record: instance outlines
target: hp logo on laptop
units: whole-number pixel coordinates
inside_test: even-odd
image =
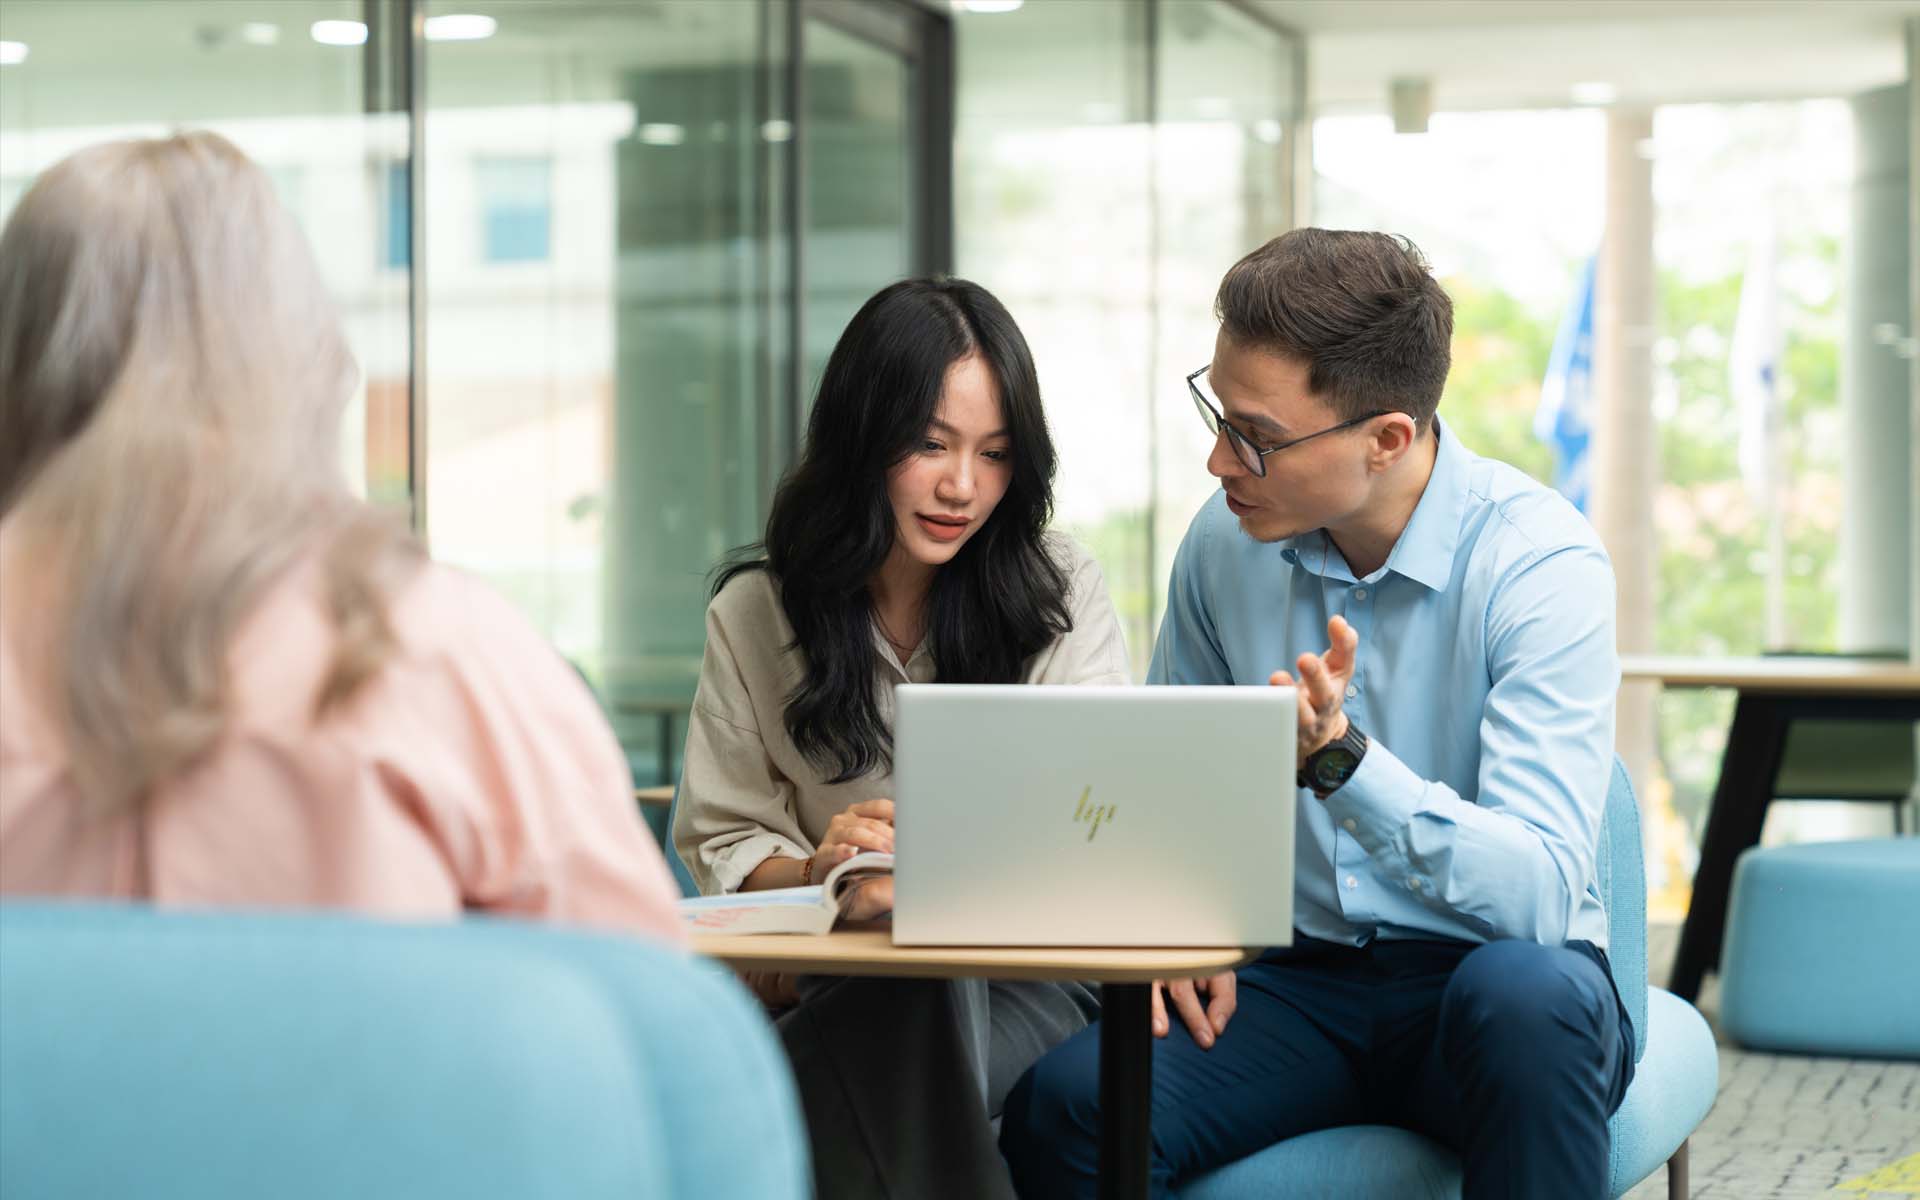
[[[1091,784],[1083,790],[1073,817],[1076,823],[1088,823],[1087,841],[1091,842],[1095,837],[1100,826],[1113,820],[1117,805],[1096,805],[1090,803]]]

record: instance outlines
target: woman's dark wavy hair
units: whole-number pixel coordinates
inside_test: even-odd
[[[1003,305],[984,288],[962,279],[926,278],[901,281],[878,292],[854,315],[828,360],[810,416],[803,453],[776,491],[763,542],[734,553],[716,570],[715,594],[743,571],[770,570],[804,662],[804,679],[785,700],[784,723],[796,747],[836,784],[892,765],[892,737],[877,704],[873,606],[868,584],[893,547],[897,528],[887,492],[887,473],[918,448],[937,412],[948,366],[972,353],[981,355],[995,380],[1011,445],[1012,482],[994,510],[953,559],[936,572],[928,599],[927,624],[931,652],[942,683],[1016,683],[1030,659],[1071,627],[1066,595],[1068,581],[1041,541],[1051,514],[1056,455],[1043,413],[1036,371],[1026,341]]]

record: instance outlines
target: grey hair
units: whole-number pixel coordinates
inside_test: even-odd
[[[407,531],[353,497],[340,466],[340,420],[358,372],[308,246],[262,171],[224,137],[198,132],[88,147],[48,169],[24,196],[0,236],[0,518],[9,535],[7,601],[24,620],[9,622],[30,681],[48,697],[83,797],[114,805],[134,802],[205,756],[229,724],[229,655],[239,627],[269,587],[300,562],[318,557],[336,639],[333,659],[313,701],[316,718],[355,693],[396,650],[385,600],[424,557]]]

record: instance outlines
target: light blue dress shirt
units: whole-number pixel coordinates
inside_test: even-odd
[[[1148,681],[1157,685],[1238,684],[1260,686],[1304,652],[1325,653],[1329,617],[1341,613],[1359,635],[1356,668],[1343,708],[1371,743],[1356,773],[1324,802],[1303,788],[1297,795],[1295,928],[1312,937],[1358,945],[1379,938],[1526,939],[1553,946],[1575,938],[1606,946],[1606,923],[1595,880],[1596,849],[1613,754],[1614,699],[1619,682],[1611,563],[1590,523],[1562,497],[1505,464],[1474,455],[1443,426],[1429,484],[1383,568],[1357,580],[1323,529],[1269,545],[1251,540],[1217,494],[1199,511],[1178,551]],[[1248,755],[1270,754],[1272,747],[1246,746]]]

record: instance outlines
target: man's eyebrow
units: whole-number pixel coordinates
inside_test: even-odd
[[[944,433],[950,436],[958,435],[959,431],[942,419],[935,417],[929,426],[932,430]],[[986,440],[1009,436],[1008,430],[1003,427],[987,434],[982,440]]]
[[[1246,412],[1229,409],[1225,415],[1235,421],[1273,435],[1277,439],[1285,439],[1288,435],[1287,428],[1266,415],[1255,412]]]

